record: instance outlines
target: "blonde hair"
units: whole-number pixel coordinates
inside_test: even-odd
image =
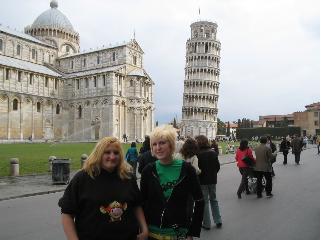
[[[117,165],[117,170],[118,174],[121,179],[127,179],[131,178],[131,174],[132,170],[131,166],[124,160],[124,156],[120,141],[117,138],[113,137],[104,137],[98,142],[86,161],[83,167],[83,170],[87,172],[92,178],[99,175],[101,170],[101,165],[102,157],[106,148],[112,145],[113,146],[119,151],[119,157],[120,161],[118,167]]]
[[[174,129],[172,125],[164,125],[155,128],[150,135],[150,141],[151,151],[154,156],[153,149],[152,147],[153,143],[154,142],[159,139],[162,139],[168,141],[171,149],[171,157],[175,151],[175,147],[177,136],[176,130]]]

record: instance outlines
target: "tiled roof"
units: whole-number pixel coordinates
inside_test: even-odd
[[[125,65],[117,65],[119,66],[115,66],[109,67],[96,69],[85,71],[77,72],[66,74],[64,74],[63,78],[69,78],[80,77],[90,75],[97,74],[105,72],[116,71]]]
[[[0,55],[0,65],[6,66],[14,68],[28,71],[33,72],[40,73],[52,76],[60,77],[61,75],[54,71],[50,69],[45,66],[29,62],[18,59]]]
[[[143,69],[136,69],[128,73],[129,76],[139,76],[146,77],[146,75]]]
[[[56,48],[56,47],[53,46],[39,40],[35,38],[30,35],[20,32],[4,26],[0,25],[0,32],[3,32],[8,34],[13,35],[17,37],[22,38],[29,41],[37,43],[48,46]]]

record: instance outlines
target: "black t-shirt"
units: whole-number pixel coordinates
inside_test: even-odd
[[[136,235],[138,234],[139,224],[135,216],[134,211],[135,207],[141,206],[141,196],[135,178],[124,180],[120,179],[116,172],[112,173],[102,170],[99,176],[97,176],[93,180],[85,171],[81,170],[74,177],[66,189],[62,198],[60,199],[58,204],[61,208],[62,213],[74,215],[77,234],[80,240],[131,240],[136,239]]]

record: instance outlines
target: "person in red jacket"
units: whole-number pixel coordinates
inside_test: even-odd
[[[237,150],[235,158],[237,163],[237,165],[242,176],[241,182],[237,191],[237,195],[240,200],[241,198],[241,193],[245,190],[246,190],[246,194],[250,194],[250,192],[248,188],[248,183],[247,179],[248,175],[254,170],[242,160],[246,157],[250,158],[253,162],[253,166],[254,165],[256,161],[254,157],[253,156],[252,150],[248,147],[248,140],[244,139],[242,140],[241,140],[239,148]]]

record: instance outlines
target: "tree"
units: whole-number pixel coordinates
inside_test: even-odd
[[[218,118],[217,119],[217,129],[218,127],[217,132],[217,134],[220,135],[225,135],[226,131],[225,123],[223,122]]]
[[[241,122],[241,121],[242,120],[238,119],[237,124],[238,124],[238,128],[241,128],[242,127]]]
[[[173,122],[173,127],[176,128],[177,128],[177,124],[175,116]]]
[[[226,132],[226,136],[228,136],[228,138],[231,134],[230,128],[230,124],[228,120],[228,122]]]
[[[158,121],[156,121],[156,128],[158,125]]]

